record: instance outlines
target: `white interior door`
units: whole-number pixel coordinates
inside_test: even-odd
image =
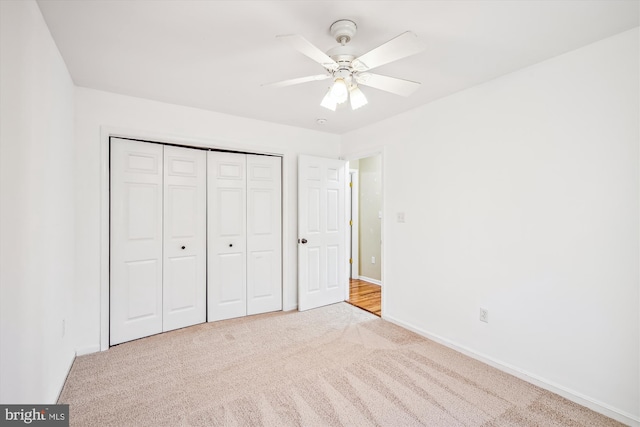
[[[298,226],[299,230],[298,257],[298,270],[299,274],[298,287],[298,310],[305,310],[338,302],[344,300],[347,285],[346,266],[348,261],[346,253],[346,228],[345,201],[346,181],[345,177],[346,161],[300,155],[298,165]]]
[[[282,310],[282,284],[281,199],[281,157],[258,155],[247,155],[247,292],[247,311],[249,315]]]
[[[247,315],[246,294],[246,155],[234,153],[207,152],[208,230],[208,322],[243,316]]]
[[[206,198],[206,152],[194,149],[166,146],[164,150],[164,253],[163,276],[163,331],[167,331],[206,322]]]
[[[111,158],[110,267],[110,341],[111,345],[162,332],[162,278],[163,220],[162,216],[163,184],[163,146],[159,145],[111,138]]]

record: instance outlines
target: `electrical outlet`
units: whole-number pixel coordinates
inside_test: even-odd
[[[375,256],[372,256],[371,259],[371,263],[373,264],[377,263],[376,262]]]
[[[479,320],[483,322],[488,323],[488,310],[485,308],[480,308],[480,311]]]
[[[397,215],[397,222],[400,223],[405,223],[405,213],[403,212],[398,212]]]

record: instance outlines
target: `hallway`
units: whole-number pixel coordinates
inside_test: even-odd
[[[350,279],[350,294],[348,302],[353,305],[364,310],[372,313],[378,316],[381,316],[381,286],[360,280],[356,279]]]

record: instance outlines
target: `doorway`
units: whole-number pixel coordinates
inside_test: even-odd
[[[378,153],[373,155],[349,161],[351,199],[350,214],[351,233],[350,280],[348,302],[358,307],[377,315],[381,317],[382,293],[382,220],[383,204],[382,155]]]

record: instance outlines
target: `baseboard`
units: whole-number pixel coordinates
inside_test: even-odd
[[[359,276],[359,280],[360,280],[374,284],[381,286],[382,286],[382,282],[380,280],[369,278],[365,276]]]
[[[284,306],[282,311],[285,312],[297,310],[298,308],[297,304],[293,305],[292,305],[285,307]]]
[[[80,356],[88,354],[95,353],[101,351],[100,345],[93,345],[95,346],[91,346],[80,348],[81,349],[76,349],[76,356]]]
[[[64,380],[60,386],[57,395],[56,399],[54,403],[60,402],[59,401],[60,397],[69,375],[72,367],[74,363],[77,356],[77,353],[74,352],[73,357],[70,358],[70,362],[67,367],[66,371],[66,375],[64,376]]]
[[[580,393],[562,386],[544,378],[480,353],[461,345],[390,316],[382,314],[383,319],[402,327],[484,363],[502,371],[554,393],[583,406],[632,427],[640,427],[640,417],[638,417],[615,408],[609,405],[591,398]]]

